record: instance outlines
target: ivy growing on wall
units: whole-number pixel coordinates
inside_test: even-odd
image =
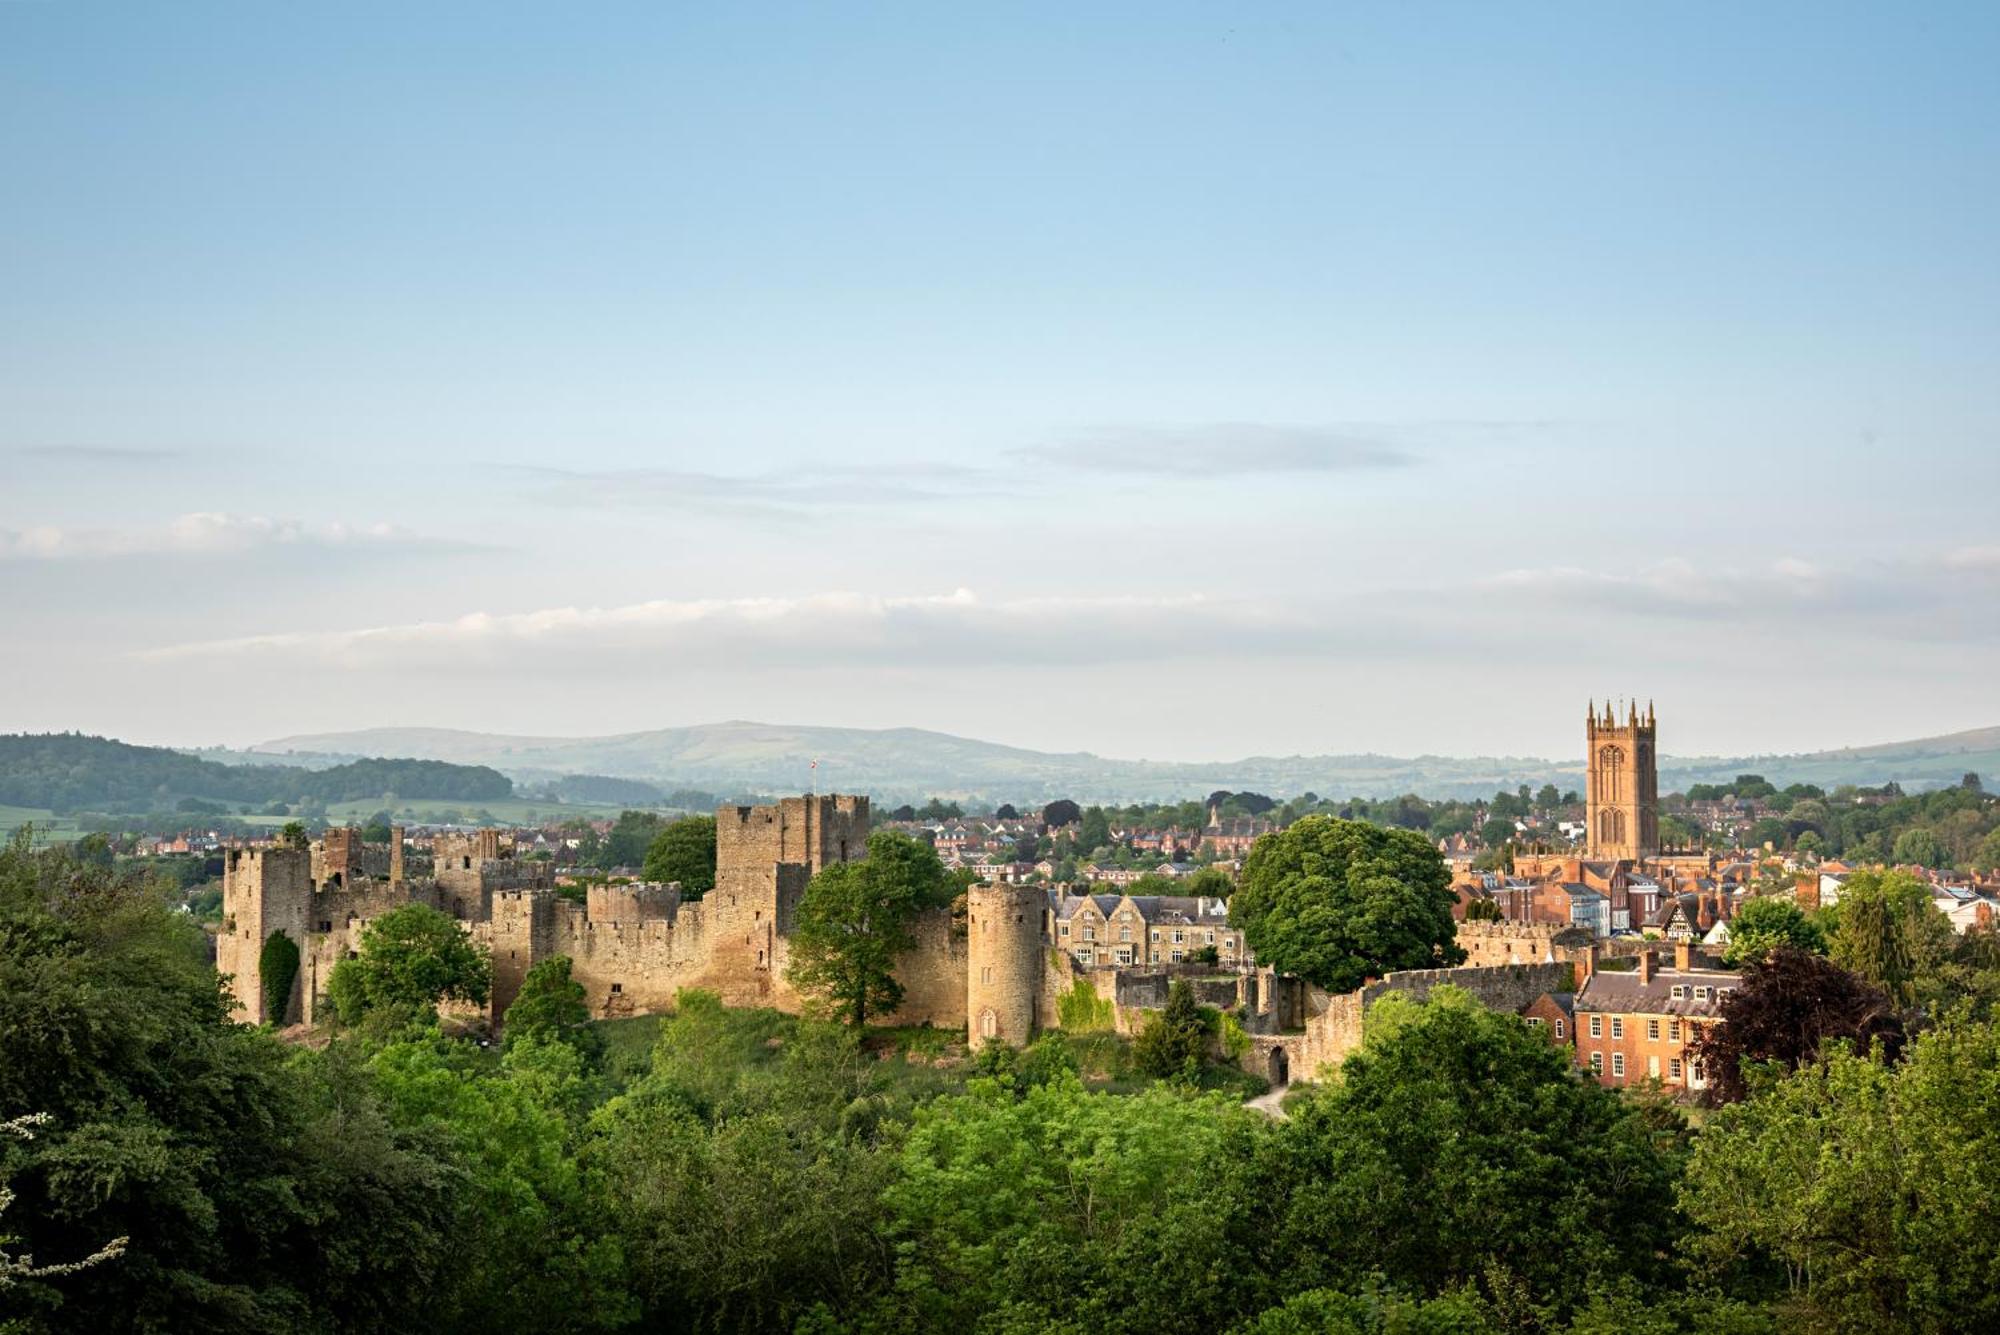
[[[1112,1029],[1115,1024],[1115,1007],[1110,1000],[1100,997],[1089,979],[1077,979],[1070,992],[1058,996],[1058,1014],[1061,1028],[1067,1032],[1078,1033]]]
[[[265,1015],[268,1022],[274,1025],[284,1025],[292,988],[299,969],[300,953],[297,945],[281,930],[265,939],[260,956],[260,975],[262,980]]]

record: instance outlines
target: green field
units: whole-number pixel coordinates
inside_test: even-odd
[[[66,817],[57,817],[51,810],[0,805],[0,834],[10,834],[22,825],[32,823],[35,827],[35,842],[40,845],[73,841],[83,832]]]

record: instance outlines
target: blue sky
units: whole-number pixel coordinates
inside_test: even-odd
[[[0,613],[0,728],[81,727],[154,742],[246,742],[294,731],[401,723],[592,733],[728,718],[939,728],[1031,746],[1177,758],[1324,750],[1569,753],[1582,699],[1624,691],[1660,700],[1669,751],[1739,752],[1864,742],[1991,724],[2000,621],[2000,9],[1990,5],[1534,6],[106,6],[0,5]]]

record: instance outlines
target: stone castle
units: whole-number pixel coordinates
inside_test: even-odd
[[[234,848],[227,851],[217,969],[230,977],[237,1018],[254,1023],[313,1023],[325,1017],[327,979],[338,961],[354,953],[369,920],[406,903],[425,903],[457,919],[493,959],[492,1018],[502,1017],[535,963],[566,955],[594,1016],[611,1017],[668,1011],[683,988],[709,989],[730,1006],[800,1011],[802,1000],[785,977],[792,926],[809,881],[823,867],[864,857],[871,817],[866,796],[816,795],[717,810],[717,884],[700,900],[684,901],[677,884],[591,885],[580,904],[557,893],[549,865],[517,856],[510,838],[493,829],[438,836],[427,875],[406,875],[404,833],[395,828],[387,852],[364,847],[357,831],[337,828],[309,847]],[[1659,851],[1654,714],[1630,710],[1624,720],[1593,707],[1589,715],[1588,851],[1581,857],[1524,857],[1517,869],[1529,908],[1551,887],[1568,895],[1557,913],[1509,911],[1503,923],[1460,925],[1468,967],[1395,974],[1341,998],[1244,960],[1232,976],[1195,979],[1204,1002],[1236,1009],[1251,1044],[1242,1064],[1279,1082],[1339,1061],[1360,1040],[1361,1016],[1378,994],[1423,992],[1446,981],[1511,1010],[1555,988],[1606,948],[1571,905],[1602,896],[1579,882],[1601,871],[1636,898],[1639,870],[1677,872],[1685,858]],[[972,1046],[995,1040],[1020,1045],[1059,1023],[1060,999],[1085,986],[1109,1005],[1122,1032],[1164,1001],[1167,980],[1185,967],[1175,963],[1096,970],[1058,947],[1058,904],[1039,886],[989,882],[968,889],[960,919],[949,909],[932,910],[914,924],[915,945],[895,965],[904,1000],[886,1023],[964,1029]],[[268,998],[261,973],[266,943],[281,933],[299,949],[299,966],[285,998]]]
[[[857,795],[792,797],[770,806],[724,806],[717,811],[717,884],[699,900],[684,901],[676,884],[591,885],[582,904],[558,895],[547,865],[517,857],[510,839],[493,830],[438,836],[428,876],[406,876],[403,830],[394,828],[386,857],[363,847],[357,831],[336,828],[309,847],[232,848],[225,855],[223,923],[217,942],[217,970],[230,976],[237,1018],[254,1023],[314,1023],[327,1015],[326,987],[334,964],[356,951],[368,921],[403,904],[425,903],[453,917],[490,953],[493,965],[492,1016],[502,1017],[534,963],[565,955],[594,1015],[607,1017],[664,1011],[685,987],[712,990],[728,1005],[797,1011],[802,1001],[785,978],[791,927],[809,880],[825,866],[863,857],[870,828],[869,801]],[[1048,905],[1043,891],[1017,886],[975,886],[968,894],[963,928],[941,909],[915,923],[916,946],[896,966],[905,1000],[887,1023],[969,1027],[972,1037],[1024,1042],[1051,1005],[1044,968]],[[267,998],[261,971],[266,942],[281,932],[299,949],[299,968],[281,1013]]]

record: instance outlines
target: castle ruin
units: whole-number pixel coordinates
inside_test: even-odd
[[[490,953],[493,967],[492,1017],[502,1017],[535,963],[565,955],[594,1015],[610,1017],[667,1010],[683,988],[711,989],[728,1005],[798,1011],[801,1000],[785,978],[792,924],[809,881],[823,867],[864,857],[871,820],[866,796],[820,795],[788,798],[769,806],[724,806],[717,811],[717,884],[699,900],[683,901],[678,885],[632,884],[588,886],[582,904],[559,895],[547,864],[518,857],[511,839],[495,829],[438,836],[429,877],[405,877],[403,830],[394,828],[386,855],[363,846],[357,831],[336,828],[309,847],[232,848],[225,855],[223,926],[217,942],[217,968],[230,977],[236,1018],[253,1023],[316,1023],[326,1016],[328,977],[338,961],[356,952],[368,921],[406,903],[424,903],[453,917]],[[967,942],[939,909],[914,924],[917,945],[896,966],[905,1001],[888,1022],[959,1027],[968,1023]],[[266,942],[281,932],[299,951],[299,967],[282,1005],[267,996],[262,970]],[[1003,925],[1027,941],[1024,958],[1040,960],[1046,906],[1037,897]],[[1033,999],[1008,1001],[1003,1033],[1024,1042],[1035,1015]]]

